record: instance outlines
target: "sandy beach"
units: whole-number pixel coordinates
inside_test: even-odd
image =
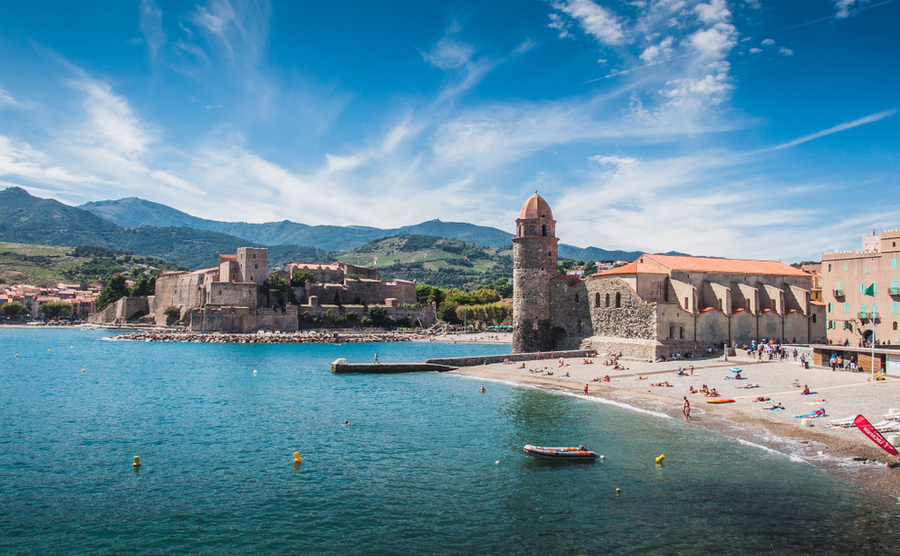
[[[603,364],[607,357],[601,355],[584,365],[582,359],[564,359],[562,368],[559,358],[527,361],[523,370],[520,364],[495,364],[459,369],[457,373],[495,380],[516,381],[546,388],[575,391],[581,395],[587,384],[589,395],[682,419],[683,397],[687,396],[691,406],[691,425],[704,427],[797,458],[866,488],[900,497],[900,469],[886,466],[897,461],[854,428],[830,429],[830,421],[862,414],[875,424],[892,408],[900,408],[900,378],[891,377],[872,385],[868,373],[832,372],[830,368],[804,368],[796,361],[756,361],[746,357],[716,358],[656,363],[619,359],[625,370],[615,370]],[[704,383],[735,403],[709,404],[707,400],[717,399],[689,393],[690,386],[698,390]],[[811,414],[823,407],[827,416],[803,421],[797,415]],[[677,376],[678,367],[686,368],[694,365],[693,376]],[[733,380],[732,367],[741,367],[743,380]],[[786,410],[769,411],[762,408],[780,402]],[[800,395],[805,384],[809,386],[811,395]],[[655,387],[650,384],[668,382],[672,387]],[[595,381],[607,375],[612,379],[610,383]],[[769,398],[766,402],[755,402],[758,397]],[[759,388],[738,388],[752,384]]]

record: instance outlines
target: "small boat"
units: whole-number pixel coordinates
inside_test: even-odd
[[[737,400],[731,399],[727,399],[721,398],[723,399],[706,400],[706,403],[717,404],[729,403],[733,403]]]
[[[598,458],[598,454],[592,451],[588,451],[583,445],[578,447],[542,447],[530,445],[525,445],[524,449],[525,453],[541,459],[562,460],[577,460],[590,461]]]

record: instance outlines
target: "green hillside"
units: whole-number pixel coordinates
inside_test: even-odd
[[[0,242],[0,283],[7,284],[20,283],[43,286],[52,286],[59,282],[76,283],[90,283],[118,272],[132,273],[136,270],[183,270],[184,268],[159,259],[136,256],[129,252],[98,247],[64,247],[32,244]]]
[[[488,248],[455,239],[420,235],[403,235],[376,240],[349,252],[338,254],[337,259],[343,262],[365,266],[371,266],[377,256],[377,265],[381,270],[382,279],[399,278],[437,286],[464,288],[495,282],[500,277],[512,277],[512,248]]]

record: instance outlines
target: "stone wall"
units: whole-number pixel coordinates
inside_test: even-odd
[[[150,314],[150,301],[156,302],[153,296],[143,296],[139,297],[125,297],[121,298],[101,311],[91,314],[87,322],[99,324],[123,324],[139,313],[143,315]]]
[[[583,280],[573,277],[558,277],[550,280],[550,309],[551,331],[553,343],[551,349],[578,349],[585,338],[593,335],[593,329],[587,288]]]
[[[513,353],[548,351],[553,349],[553,336],[550,315],[550,280],[556,275],[557,263],[557,239],[552,237],[515,237],[513,241],[513,258],[514,262],[513,283]],[[525,225],[526,231],[533,230]]]
[[[436,308],[432,305],[427,305],[420,307],[394,307],[384,306],[388,316],[398,320],[408,317],[413,327],[420,326],[424,328],[429,328],[437,322],[436,315]],[[361,320],[369,307],[360,305],[344,305],[340,307],[331,304],[323,305],[312,305],[308,304],[297,306],[300,314],[307,313],[312,316],[321,317],[330,309],[334,315],[345,315],[350,312],[356,313]]]
[[[328,303],[332,302],[335,290],[339,293],[342,303],[347,304],[351,303],[358,297],[368,305],[381,305],[389,298],[395,298],[402,304],[413,304],[417,303],[415,282],[400,280],[387,281],[371,280],[358,280],[348,279],[342,284],[310,283],[305,292],[305,296],[317,296],[321,302]]]
[[[501,363],[507,360],[515,362],[534,360],[539,358],[551,361],[562,357],[566,358],[587,357],[592,353],[592,350],[586,349],[575,350],[553,351],[552,354],[548,352],[518,353],[502,355],[475,356],[451,358],[443,358],[427,359],[426,363],[450,366],[453,367],[469,367],[487,364]]]
[[[267,309],[263,308],[253,309],[245,307],[207,307],[203,309],[195,309],[190,312],[190,331],[195,332],[227,332],[254,333],[260,330],[271,332],[279,331],[284,332],[296,332],[298,328],[298,313],[297,306],[290,305],[283,309]]]
[[[209,284],[207,303],[211,305],[220,306],[233,306],[254,308],[257,307],[257,294],[258,288],[255,282],[222,282],[214,281]]]

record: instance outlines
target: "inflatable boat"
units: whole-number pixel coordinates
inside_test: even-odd
[[[583,445],[578,447],[542,447],[530,445],[525,445],[524,449],[525,453],[541,459],[562,460],[582,460],[587,461],[597,459],[599,455],[592,451],[588,451]]]

